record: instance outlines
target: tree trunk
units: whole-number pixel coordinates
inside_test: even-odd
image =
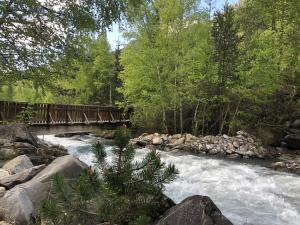
[[[183,131],[183,116],[182,101],[180,96],[180,132],[182,135]]]
[[[163,131],[163,132],[168,133],[167,121],[166,118],[165,107],[163,99],[163,94],[162,83],[160,74],[159,67],[157,67],[157,73],[159,84],[160,89],[161,101],[162,115]]]
[[[197,120],[198,114],[198,109],[200,102],[198,101],[194,111],[193,122],[194,125],[193,130],[193,135],[195,136],[199,135],[197,134],[198,130],[198,118]]]
[[[109,89],[109,100],[110,104],[109,102],[110,106],[112,106],[112,86],[110,82]]]

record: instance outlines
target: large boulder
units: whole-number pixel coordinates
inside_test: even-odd
[[[295,119],[297,120],[293,121],[290,127],[296,129],[300,130],[300,119]]]
[[[300,149],[300,133],[296,134],[290,134],[285,137],[283,141],[284,141],[285,144],[286,142],[286,147],[293,149]]]
[[[35,214],[35,209],[39,207],[41,203],[47,196],[49,192],[51,185],[51,177],[58,173],[62,174],[66,178],[75,178],[81,173],[83,169],[87,168],[87,165],[75,158],[69,155],[67,155],[56,159],[42,171],[29,181],[25,183],[18,185],[11,189],[5,192],[5,194],[0,200],[0,218],[3,217],[7,221],[15,221],[15,225],[23,225],[30,224],[34,220]]]
[[[155,225],[167,225],[165,224],[172,225],[233,225],[225,216],[223,216],[221,212],[209,197],[196,195],[197,196],[192,196],[182,201],[182,202],[168,210],[165,214]]]
[[[13,142],[26,142],[31,144],[36,147],[38,146],[38,144],[35,137],[33,136],[26,125],[22,124],[12,124],[8,125],[0,125],[0,138],[3,139],[7,139],[12,141]]]
[[[4,169],[0,169],[0,180],[2,178],[10,175],[8,171]]]
[[[15,174],[23,171],[24,170],[28,169],[32,167],[33,167],[33,165],[29,158],[25,155],[21,155],[11,160],[5,164],[5,165],[1,168],[6,170],[11,174]]]
[[[24,170],[21,172],[11,175],[2,177],[2,179],[0,176],[0,186],[2,186],[6,188],[6,189],[10,189],[17,185],[28,181],[32,178],[43,169],[45,168],[45,165],[40,165],[38,166],[37,166]]]

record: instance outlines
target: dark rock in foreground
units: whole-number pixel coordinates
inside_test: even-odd
[[[169,210],[164,214],[163,218],[158,221],[155,225],[214,225],[234,225],[224,216],[223,216],[221,212],[209,197],[205,196],[195,195],[197,196],[192,196],[184,200],[180,203]]]

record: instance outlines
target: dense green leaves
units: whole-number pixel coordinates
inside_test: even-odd
[[[132,24],[131,41],[122,52],[121,61],[125,70],[120,74],[124,85],[120,90],[124,96],[127,104],[134,105],[135,113],[132,120],[135,124],[164,131],[177,132],[192,131],[196,134],[234,132],[238,129],[256,129],[267,124],[271,126],[280,126],[291,117],[299,115],[299,58],[299,5],[296,1],[246,0],[234,6],[225,5],[223,9],[211,17],[212,2],[208,1],[206,10],[195,7],[195,2],[191,1],[170,0],[164,1],[157,0],[148,5],[145,20]]]
[[[126,0],[122,1],[118,0],[86,0],[82,1],[70,0],[5,0],[0,2],[0,78],[14,80],[34,80],[40,84],[42,79],[47,79],[61,75],[60,71],[54,64],[65,57],[76,57],[78,49],[78,45],[77,38],[83,35],[89,35],[96,32],[103,31],[111,25],[113,21],[118,21],[123,17],[130,17],[130,12],[139,6],[144,1],[136,0]]]

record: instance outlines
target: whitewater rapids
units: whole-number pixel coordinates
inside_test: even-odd
[[[165,194],[178,203],[187,197],[196,194],[209,196],[215,203],[225,216],[236,225],[300,225],[300,176],[282,172],[278,172],[261,166],[225,160],[209,158],[204,156],[184,155],[173,154],[166,152],[160,152],[161,159],[168,163],[174,164],[180,173],[177,179],[170,184],[166,185]],[[96,141],[95,137],[91,135],[74,136],[69,138],[61,138],[50,135],[40,136],[38,137],[52,144],[58,144],[63,146],[68,149],[69,154],[74,155],[89,165],[93,164],[94,157],[91,151],[91,144]],[[137,161],[140,159],[148,152],[144,149],[137,149],[136,154]],[[111,145],[105,145],[108,154],[108,158],[112,158]]]

